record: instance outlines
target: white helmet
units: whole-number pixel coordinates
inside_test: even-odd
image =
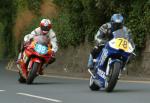
[[[52,27],[51,21],[48,19],[42,19],[40,23],[40,27],[43,34],[46,35]]]

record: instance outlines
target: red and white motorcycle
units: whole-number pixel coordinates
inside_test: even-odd
[[[19,70],[19,76],[20,74],[19,82],[22,83],[26,82],[27,84],[31,84],[35,78],[37,76],[38,76],[43,69],[42,68],[43,64],[48,64],[49,61],[52,53],[50,41],[47,37],[40,35],[39,36],[35,36],[31,42],[23,47],[25,48],[23,52],[23,56],[22,58],[17,65],[17,66]]]

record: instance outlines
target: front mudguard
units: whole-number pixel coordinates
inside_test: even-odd
[[[113,66],[114,63],[117,62],[121,64],[123,67],[123,61],[122,61],[119,59],[112,59],[109,64],[109,67]],[[122,69],[122,68],[121,67],[121,69]]]
[[[106,69],[106,77],[108,75],[111,68],[115,62],[118,62],[122,64],[122,61],[118,59],[113,59],[109,58],[108,61]]]
[[[28,69],[31,69],[33,65],[34,62],[41,63],[43,62],[38,58],[31,58],[30,63],[29,61]]]

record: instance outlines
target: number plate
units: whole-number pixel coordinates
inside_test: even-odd
[[[128,51],[129,47],[129,43],[128,40],[127,40],[123,38],[117,38],[115,41],[115,45],[116,43],[115,47],[118,49],[121,49],[125,51]]]
[[[46,54],[48,52],[48,48],[45,46],[40,44],[36,44],[34,50],[40,54]]]

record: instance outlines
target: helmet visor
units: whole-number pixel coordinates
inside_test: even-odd
[[[49,31],[51,29],[47,26],[41,26],[41,30],[44,31]]]
[[[123,24],[121,23],[113,23],[113,27],[114,31],[122,28],[123,26]]]

